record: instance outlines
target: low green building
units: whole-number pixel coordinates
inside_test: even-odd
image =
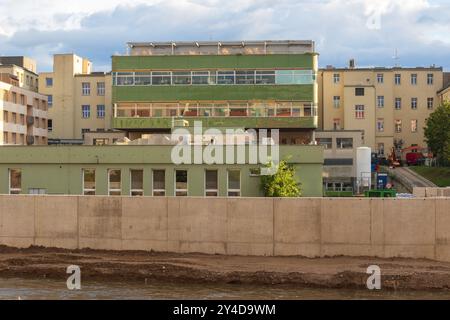
[[[72,195],[177,196],[230,196],[257,197],[263,195],[260,187],[259,164],[251,164],[249,156],[249,146],[234,146],[234,155],[238,154],[236,148],[245,147],[245,163],[209,165],[205,163],[173,165],[171,154],[174,146],[164,145],[138,146],[44,146],[22,147],[0,147],[0,194],[39,194]],[[296,178],[302,185],[302,196],[322,196],[322,179],[323,149],[319,146],[287,146],[279,146],[280,159],[286,159],[296,168]],[[228,152],[224,146],[220,146],[225,154]]]

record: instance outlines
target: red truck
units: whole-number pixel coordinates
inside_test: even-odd
[[[406,153],[406,162],[408,166],[414,166],[418,165],[423,164],[424,160],[424,157],[422,153],[416,152]]]

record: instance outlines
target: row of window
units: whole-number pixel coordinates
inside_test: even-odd
[[[4,131],[3,134],[3,144],[6,145],[21,145],[32,144],[36,145],[41,144],[46,145],[47,143],[47,137],[43,136],[31,136],[33,140],[32,141],[32,142],[25,140],[28,139],[25,134],[21,134],[14,132],[10,132]]]
[[[113,85],[118,86],[141,86],[164,85],[257,85],[276,84],[280,85],[297,84],[314,84],[317,75],[311,70],[225,70],[197,71],[189,70],[187,71],[156,71],[134,72],[113,72]]]
[[[27,106],[28,104],[28,99],[26,95],[22,94],[18,94],[18,93],[13,91],[3,90],[3,101],[8,102],[10,102],[14,104],[19,104],[23,106]],[[33,101],[33,107],[39,109],[43,110],[47,110],[47,101],[38,99],[39,98],[34,98]]]
[[[385,124],[384,119],[382,118],[378,118],[377,121],[376,125],[378,133],[379,132],[384,132]],[[419,120],[415,119],[410,121],[410,126],[411,132],[414,133],[418,132],[418,121]],[[401,133],[402,131],[402,120],[397,119],[394,124],[396,133]],[[336,118],[337,119],[333,119],[333,126],[334,130],[341,130],[341,123],[340,119]],[[354,111],[357,112],[361,112],[359,109],[358,111]]]
[[[414,73],[410,75],[410,84],[413,85],[417,85],[418,83],[418,74]],[[394,77],[394,84],[397,85],[401,85],[402,79],[402,75],[400,74],[395,74]],[[430,73],[428,74],[427,75],[427,85],[433,85],[434,83],[434,74]],[[378,72],[377,77],[377,83],[380,84],[384,84],[384,74]],[[333,75],[333,81],[335,84],[339,84],[341,80],[341,75],[337,73]]]
[[[91,117],[91,106],[89,105],[82,105],[82,118],[86,119]],[[96,112],[97,118],[105,118],[105,105],[97,105],[96,108]]]
[[[3,114],[3,122],[6,123],[16,124],[24,126],[26,125],[25,120],[25,115],[20,113],[10,112],[4,109]],[[31,119],[33,121],[33,125],[36,129],[37,128],[47,129],[47,123],[46,119],[37,117],[35,117]]]
[[[336,145],[337,149],[353,149],[353,138],[336,138]],[[322,146],[326,149],[331,149],[332,147],[332,138],[317,138],[316,140],[318,145]]]
[[[237,102],[209,103],[158,103],[130,104],[124,103],[118,104],[115,110],[115,117],[176,117],[180,116],[185,117],[276,117],[309,117],[317,115],[317,108],[310,103],[306,103],[294,101],[295,102],[259,103],[241,103]]]
[[[130,185],[130,196],[144,196],[144,171],[141,169],[132,169],[129,171]],[[218,170],[205,170],[204,175],[204,184],[205,196],[210,197],[219,197]],[[231,197],[237,197],[241,196],[241,173],[239,169],[227,170],[227,195]],[[152,170],[152,196],[167,196],[166,183],[166,170]],[[188,196],[189,192],[189,179],[188,170],[175,170],[174,180],[175,184],[174,196]],[[120,169],[108,169],[108,195],[113,196],[118,196],[122,195],[122,173]],[[96,195],[96,169],[82,169],[82,195]],[[22,194],[22,173],[21,169],[9,169],[9,194]]]
[[[384,108],[385,106],[385,97],[383,96],[377,96],[377,100],[376,103],[378,108]],[[341,104],[341,97],[339,96],[334,96],[333,99],[333,104],[335,108],[340,108]],[[402,98],[395,98],[395,102],[394,105],[396,110],[398,110],[402,108]],[[430,97],[432,98],[427,98],[427,109],[431,110],[432,109],[434,108],[434,98]],[[418,107],[418,98],[411,98],[411,109],[416,110]]]
[[[91,83],[87,82],[83,82],[82,85],[82,95],[85,96],[90,96],[91,94]],[[103,82],[97,82],[97,96],[105,96],[105,83]]]
[[[82,85],[82,95],[87,96],[91,95],[91,83],[87,82],[83,82]],[[105,82],[98,82],[96,83],[97,87],[97,95],[100,96],[104,96],[105,94]],[[46,80],[46,86],[49,87],[53,87],[53,78],[49,77],[47,77]]]

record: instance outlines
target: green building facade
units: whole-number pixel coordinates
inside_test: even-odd
[[[246,157],[244,164],[224,164],[214,165],[202,164],[174,165],[171,156],[172,146],[64,146],[0,147],[0,194],[106,195],[181,196],[227,196],[258,197],[263,195],[260,189],[260,177],[257,172],[261,165],[249,163],[249,147],[244,145]],[[322,175],[323,153],[322,147],[314,146],[280,146],[280,159],[287,159],[296,168],[296,178],[301,184],[302,196],[322,196]],[[237,163],[237,150],[235,145],[235,158]]]
[[[281,144],[307,144],[313,140],[313,133],[317,126],[317,55],[312,41],[255,41],[257,42],[129,43],[129,55],[112,57],[112,68],[113,82],[112,99],[114,107],[113,128],[126,131],[131,139],[138,139],[144,134],[159,132],[170,133],[175,127],[193,127],[195,121],[202,121],[204,128],[280,129]]]

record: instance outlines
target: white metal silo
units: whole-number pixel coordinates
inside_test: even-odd
[[[366,189],[371,187],[371,148],[367,147],[359,147],[356,151],[356,176],[358,191],[362,189]]]

